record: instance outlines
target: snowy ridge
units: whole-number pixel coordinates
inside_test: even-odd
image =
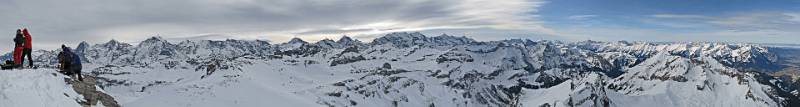
[[[5,107],[82,107],[78,102],[83,100],[83,96],[77,93],[73,90],[71,85],[66,84],[64,81],[64,75],[56,75],[52,69],[42,69],[38,70],[20,70],[4,71],[0,72],[0,106]]]
[[[782,87],[785,82],[766,75],[776,63],[777,58],[766,47],[750,44],[606,42],[588,41],[569,43],[554,41],[537,41],[517,39],[481,42],[468,38],[445,35],[428,37],[420,33],[401,33],[389,33],[368,43],[363,43],[345,36],[336,41],[328,39],[310,43],[296,38],[286,43],[271,44],[264,41],[231,40],[219,41],[197,40],[173,44],[159,37],[150,38],[135,46],[115,41],[92,45],[82,43],[76,50],[84,57],[90,74],[97,76],[102,86],[124,106],[248,106],[272,104],[285,101],[286,106],[306,105],[329,106],[361,106],[365,107],[386,106],[649,106],[656,103],[665,106],[796,106],[798,99],[797,94],[787,94],[798,89]],[[51,65],[56,51],[42,51],[35,51],[40,66]]]
[[[394,46],[404,47],[408,47],[416,45],[436,46],[447,45],[463,45],[471,43],[476,42],[475,40],[469,38],[461,37],[457,37],[451,36],[444,34],[440,36],[432,37],[427,37],[421,33],[417,32],[413,33],[400,32],[396,33],[390,33],[383,37],[377,38],[371,43],[376,45],[387,44],[391,44]]]
[[[655,44],[638,42],[634,43],[623,42],[609,43],[589,43],[585,42],[578,46],[584,47],[587,49],[602,52],[623,52],[640,57],[646,57],[651,56],[657,53],[662,52],[685,57],[691,57],[706,56],[714,58],[729,66],[752,69],[767,70],[771,67],[774,67],[777,56],[769,52],[767,48],[754,44],[734,44],[712,43],[686,43],[664,44]]]

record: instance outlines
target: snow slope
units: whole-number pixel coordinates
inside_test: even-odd
[[[25,69],[23,70],[6,70],[0,71],[0,107],[82,107],[76,102],[83,100],[83,96],[78,94],[73,90],[71,85],[65,83],[64,80],[65,76],[60,74],[55,73],[53,69],[39,69],[35,70]]]
[[[190,75],[193,74],[202,74],[197,72],[188,70],[168,70],[158,71],[154,70],[150,72],[132,72],[138,75],[127,75],[116,77],[106,77],[109,78],[126,79],[128,83],[152,83],[141,86],[136,85],[107,86],[106,91],[118,99],[123,106],[136,107],[182,107],[180,106],[195,107],[248,106],[296,106],[311,107],[320,105],[315,103],[312,97],[302,97],[294,93],[295,90],[283,88],[280,82],[285,80],[273,80],[279,78],[270,76],[276,74],[258,74],[223,72],[217,73],[213,76],[200,79],[201,75]]]

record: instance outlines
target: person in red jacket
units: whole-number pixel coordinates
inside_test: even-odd
[[[21,67],[22,63],[22,53],[24,42],[24,37],[20,29],[18,29],[17,32],[16,37],[13,39],[15,43],[15,47],[13,53],[14,63],[15,68]]]
[[[28,63],[30,68],[33,68],[33,62],[31,52],[32,54],[32,39],[30,34],[29,33],[27,28],[24,28],[22,31],[22,32],[24,35],[24,47],[22,51],[21,61],[22,59],[23,61],[26,56],[28,59]],[[23,64],[22,62],[21,64]]]

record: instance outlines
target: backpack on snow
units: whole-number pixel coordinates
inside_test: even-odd
[[[12,61],[10,60],[6,60],[5,63],[4,62],[1,66],[0,64],[0,69],[5,70],[9,69],[13,69],[14,68],[16,64]]]

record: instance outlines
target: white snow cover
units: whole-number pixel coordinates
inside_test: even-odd
[[[79,95],[73,90],[71,85],[66,84],[64,81],[65,76],[57,73],[52,69],[38,69],[34,70],[30,69],[24,69],[22,70],[4,70],[0,71],[0,107],[82,107],[75,101],[83,100],[83,96]]]
[[[697,43],[671,43],[665,44],[591,41],[572,43],[552,41],[511,40],[480,42],[468,38],[443,35],[429,38],[419,33],[393,33],[367,44],[346,37],[338,41],[326,40],[315,43],[308,43],[298,39],[288,43],[272,44],[261,41],[226,40],[222,41],[183,41],[175,45],[157,37],[151,38],[135,46],[115,41],[93,45],[83,45],[75,50],[85,58],[85,74],[96,75],[102,87],[122,105],[128,107],[171,107],[180,106],[203,107],[238,106],[348,106],[369,107],[402,106],[410,107],[443,106],[481,107],[486,106],[651,106],[783,106],[788,98],[774,94],[779,90],[757,81],[756,74],[735,69],[755,64],[769,64],[774,59],[766,48],[748,44]],[[40,62],[50,62],[56,51],[36,51]]]
[[[303,81],[296,79],[291,79],[290,75],[295,75],[302,76],[302,74],[281,74],[278,72],[238,72],[234,71],[226,72],[221,71],[212,76],[200,80],[200,72],[196,72],[192,70],[177,70],[155,69],[142,70],[138,69],[120,69],[113,72],[129,72],[137,75],[129,75],[109,76],[106,78],[112,78],[126,80],[133,83],[150,83],[154,81],[162,81],[161,85],[157,83],[150,84],[126,86],[110,86],[104,90],[114,96],[121,105],[127,107],[227,107],[273,106],[280,107],[289,107],[293,106],[304,107],[322,106],[315,103],[314,97],[306,96],[301,96],[298,89],[303,89],[318,85],[304,82],[290,83],[294,81]],[[264,70],[264,68],[244,68],[248,71],[253,71]],[[289,88],[288,86],[307,86],[302,88],[300,87]]]
[[[547,105],[561,107],[571,106],[592,106],[598,104],[585,104],[578,101],[589,99],[590,101],[592,97],[605,98],[610,102],[609,106],[632,107],[692,107],[696,106],[705,107],[745,107],[768,106],[780,106],[774,101],[770,100],[769,92],[774,89],[762,84],[757,83],[755,79],[747,75],[753,74],[743,73],[730,68],[725,67],[708,57],[703,57],[693,60],[702,61],[709,64],[702,64],[692,63],[692,59],[689,59],[660,53],[628,70],[628,72],[619,77],[609,81],[596,74],[584,75],[577,79],[582,81],[568,81],[547,89],[531,90],[526,90],[522,101],[524,106],[528,106]],[[592,86],[599,84],[605,84],[608,82],[621,88],[621,90],[616,91],[612,88]],[[584,103],[597,103],[589,101]],[[591,94],[595,95],[587,96]]]

